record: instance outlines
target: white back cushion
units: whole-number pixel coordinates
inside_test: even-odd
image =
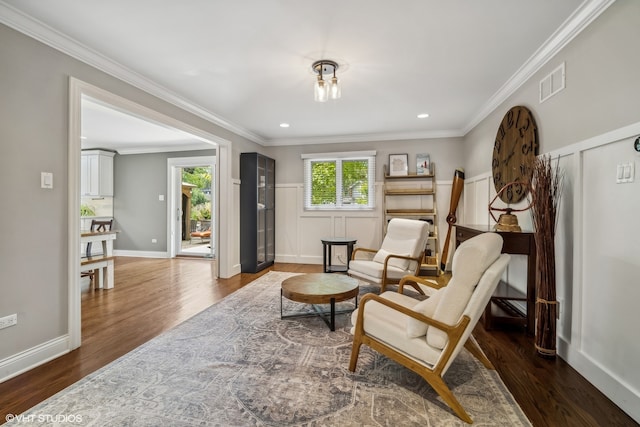
[[[487,268],[499,257],[502,249],[503,239],[499,234],[490,232],[478,235],[462,243],[454,253],[452,265],[452,276],[448,284],[442,289],[442,295],[434,313],[433,318],[446,324],[453,325],[458,322],[477,284]],[[427,343],[434,347],[442,349],[446,345],[447,337],[445,332],[432,327],[427,329]]]
[[[384,263],[384,261],[389,254],[393,254],[407,256],[414,258],[419,258],[424,250],[429,232],[429,223],[424,221],[400,218],[392,218],[387,227],[387,232],[383,241],[380,249],[373,259],[376,262]],[[407,270],[409,266],[409,261],[400,259],[392,259],[389,264],[403,270]]]
[[[444,288],[440,288],[431,294],[431,296],[425,300],[421,301],[412,308],[412,310],[428,317],[433,318],[437,307],[443,294]],[[411,317],[408,317],[407,322],[407,336],[410,338],[414,338],[426,335],[428,328],[427,324]]]

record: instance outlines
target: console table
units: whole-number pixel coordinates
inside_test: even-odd
[[[331,238],[325,238],[321,239],[323,246],[323,270],[325,273],[336,272],[348,272],[349,262],[352,256],[354,246],[357,240],[355,239],[340,237],[333,237]],[[335,266],[331,265],[332,259],[332,246],[340,246],[347,246],[347,257],[345,266]]]
[[[535,334],[535,307],[536,293],[535,289],[536,261],[536,247],[533,231],[524,230],[520,232],[497,232],[503,239],[503,246],[502,253],[524,255],[528,256],[526,295],[502,281],[499,285],[486,308],[483,317],[483,324],[487,330],[500,323],[525,326],[527,334],[531,335]],[[479,234],[487,232],[496,232],[492,226],[484,225],[456,225],[456,245]],[[512,301],[526,301],[526,313],[513,304]]]

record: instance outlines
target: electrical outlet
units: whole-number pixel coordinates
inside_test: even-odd
[[[155,243],[153,244],[157,243],[157,239],[153,238],[151,241],[151,243]]]
[[[3,329],[17,324],[17,314],[14,314],[0,318],[0,329]]]

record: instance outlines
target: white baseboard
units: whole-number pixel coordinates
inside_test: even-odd
[[[70,350],[69,335],[64,335],[32,348],[21,352],[0,361],[0,383],[34,368],[58,357],[69,352]]]
[[[153,258],[167,258],[169,257],[166,252],[152,251],[143,251],[121,250],[114,250],[114,256],[132,257]]]
[[[241,264],[235,264],[231,269],[229,276],[225,278],[229,278],[241,273]],[[224,278],[226,277],[221,277]]]
[[[626,413],[637,422],[640,423],[640,395],[623,382],[623,380],[615,377],[608,372],[599,364],[583,352],[575,349],[564,339],[558,338],[558,355],[563,359]]]
[[[316,264],[323,265],[323,260],[322,256],[316,256],[294,255],[290,255],[283,254],[275,256],[275,262],[287,263],[302,264]]]

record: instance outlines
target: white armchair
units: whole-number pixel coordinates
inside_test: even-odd
[[[359,307],[352,315],[354,338],[349,368],[353,373],[356,368],[360,347],[364,344],[403,365],[423,377],[463,421],[472,423],[471,419],[442,378],[464,346],[489,369],[494,368],[477,345],[471,334],[508,264],[510,256],[501,252],[503,242],[501,236],[496,233],[485,233],[466,241],[454,252],[451,279],[446,286],[432,291],[426,300],[420,301],[402,293],[403,281],[397,292],[388,291],[380,295],[367,294],[361,299]]]
[[[379,249],[360,248],[355,249],[350,260],[348,274],[353,277],[381,286],[381,293],[385,291],[386,284],[398,284],[404,275],[417,275],[418,273],[429,233],[429,223],[418,220],[399,218],[392,218],[388,224],[387,232]]]

